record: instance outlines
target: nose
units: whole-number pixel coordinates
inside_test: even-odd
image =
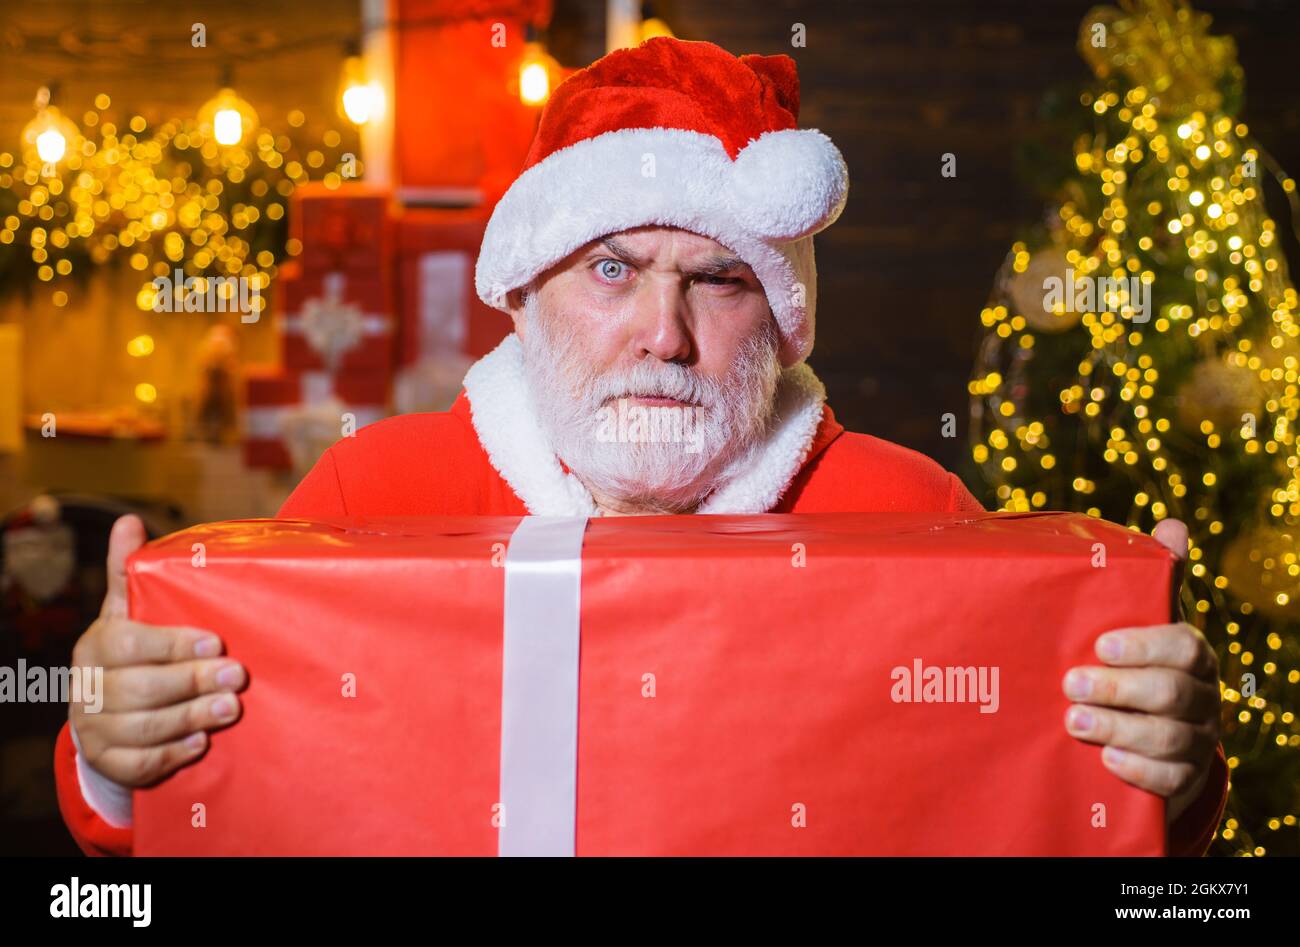
[[[693,341],[689,321],[689,304],[684,291],[675,281],[664,280],[643,288],[634,301],[632,341],[636,358],[640,360],[650,357],[666,362],[684,362],[690,359],[693,349]]]

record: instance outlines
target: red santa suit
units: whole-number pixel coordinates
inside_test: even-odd
[[[923,455],[872,436],[845,432],[825,403],[825,390],[804,360],[812,348],[816,294],[813,235],[835,221],[847,198],[848,178],[843,157],[824,134],[797,126],[800,86],[790,56],[734,56],[712,44],[659,37],[632,49],[617,50],[563,82],[548,102],[523,171],[493,210],[476,266],[475,290],[486,304],[507,310],[507,295],[596,238],[644,225],[676,226],[712,238],[744,259],[763,286],[778,332],[782,372],[767,436],[726,468],[697,514],[982,510],[960,480]],[[330,448],[280,509],[281,517],[493,514],[600,515],[589,492],[549,447],[526,386],[521,344],[513,335],[467,372],[462,393],[448,412],[396,417],[367,427]],[[129,853],[131,844],[129,795],[85,765],[66,726],[55,749],[60,808],[78,843],[89,853]],[[1173,854],[1201,854],[1209,844],[1224,804],[1227,773],[1221,749],[1203,794],[1170,830]]]

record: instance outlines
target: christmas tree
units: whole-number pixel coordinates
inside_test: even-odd
[[[1231,774],[1231,794],[1211,855],[1300,854],[1300,735],[1294,709],[1300,685],[1300,341],[1296,295],[1265,199],[1266,187],[1296,221],[1295,181],[1285,175],[1237,118],[1244,83],[1232,38],[1209,35],[1209,18],[1171,0],[1134,0],[1089,11],[1080,28],[1079,49],[1097,77],[1095,84],[1070,104],[1076,136],[1055,146],[1069,166],[1038,171],[1052,199],[1047,217],[1012,247],[982,317],[984,334],[971,384],[973,459],[985,475],[993,505],[1004,510],[1065,509],[1083,511],[1147,532],[1161,519],[1174,516],[1188,523],[1192,544],[1182,604],[1188,620],[1203,630],[1220,655],[1224,743]]]

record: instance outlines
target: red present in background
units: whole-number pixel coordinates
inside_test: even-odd
[[[389,283],[372,277],[353,278],[344,272],[303,271],[287,267],[280,281],[280,313],[278,317],[283,361],[287,367],[299,370],[316,370],[388,372],[392,370],[394,347],[394,322]]]
[[[387,372],[348,372],[333,376],[326,372],[295,372],[273,367],[252,367],[245,371],[244,462],[247,467],[288,470],[310,465],[309,452],[319,453],[317,441],[325,441],[325,446],[344,435],[342,413],[352,414],[355,430],[388,416],[390,376]],[[302,457],[295,465],[294,433],[321,427],[319,436],[300,446]]]
[[[392,258],[392,195],[388,189],[359,182],[348,182],[335,189],[327,188],[321,181],[296,186],[290,200],[290,237],[302,242],[298,258],[304,269],[356,271],[384,276]]]
[[[493,517],[219,523],[192,528],[145,546],[127,564],[131,617],[145,622],[211,628],[251,673],[239,723],[214,733],[206,757],[135,797],[135,854],[269,854],[490,855],[532,828],[554,831],[578,855],[1157,855],[1165,853],[1164,801],[1111,775],[1092,746],[1067,735],[1061,679],[1069,666],[1094,663],[1093,642],[1106,629],[1168,621],[1174,557],[1152,538],[1076,514],[825,514],[564,519]],[[557,767],[570,789],[556,793],[557,758],[529,759],[533,743],[502,737],[558,688],[569,712],[535,715],[573,742]],[[539,553],[535,538],[556,529],[572,531],[555,559]],[[557,608],[529,598],[539,577],[561,582]],[[569,645],[536,662],[518,642]],[[554,824],[522,818],[531,804],[553,813]],[[195,542],[204,543],[204,568],[192,564]]]
[[[397,360],[399,365],[409,365],[423,358],[436,358],[452,352],[476,358],[488,353],[513,330],[509,316],[480,302],[474,288],[474,270],[490,207],[464,210],[423,209],[403,211],[396,223],[398,253],[400,329]]]

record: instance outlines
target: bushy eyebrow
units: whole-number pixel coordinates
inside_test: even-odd
[[[697,276],[705,275],[712,276],[749,266],[744,260],[734,255],[726,254],[713,257],[691,268],[686,275]],[[638,256],[613,237],[605,237],[600,240],[600,245],[612,256],[632,266],[644,267],[648,261],[643,257]],[[599,247],[592,247],[594,252]]]

